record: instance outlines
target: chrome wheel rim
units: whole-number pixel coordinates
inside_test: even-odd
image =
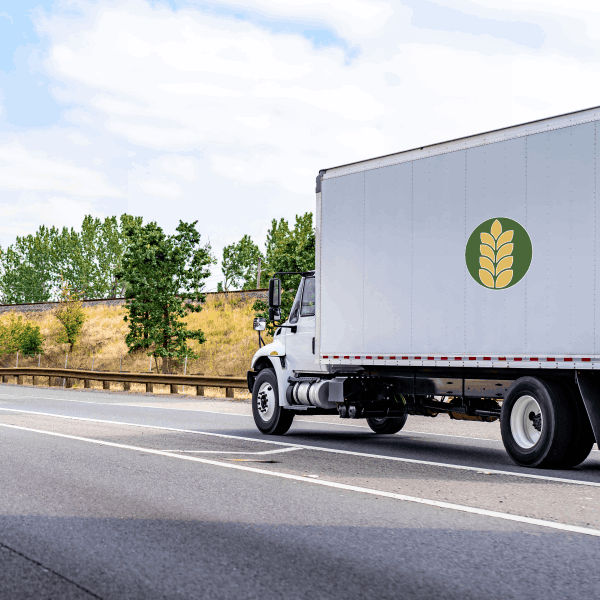
[[[266,422],[270,421],[275,411],[276,402],[275,391],[272,385],[267,382],[263,382],[260,387],[257,394],[257,411],[260,418]]]
[[[543,427],[543,418],[541,408],[539,404],[535,398],[529,395],[525,395],[518,398],[512,408],[510,420],[511,432],[516,443],[523,449],[529,449],[536,445],[542,435]]]

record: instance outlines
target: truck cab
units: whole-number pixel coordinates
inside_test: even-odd
[[[253,410],[257,427],[265,433],[285,433],[297,411],[313,413],[336,413],[337,404],[328,399],[330,381],[321,379],[328,374],[327,368],[321,365],[316,350],[316,280],[314,270],[303,273],[287,320],[278,324],[272,342],[261,347],[254,355],[248,375],[249,388],[252,393],[257,385],[257,401],[253,401]],[[269,292],[270,319],[276,323],[280,318],[281,290],[281,280],[276,277],[270,281]],[[264,330],[266,323],[257,323],[255,319],[255,329]],[[281,420],[272,421],[279,413],[283,413]]]

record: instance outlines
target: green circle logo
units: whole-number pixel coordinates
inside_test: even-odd
[[[498,217],[490,219],[482,223],[472,232],[467,243],[465,254],[466,263],[470,274],[477,283],[489,289],[505,289],[514,285],[522,279],[529,268],[532,258],[532,245],[530,237],[524,228],[517,222],[511,219]]]

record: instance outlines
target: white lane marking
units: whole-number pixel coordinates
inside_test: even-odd
[[[162,407],[149,404],[106,402],[98,402],[83,400],[67,399],[55,397],[35,396],[23,396],[29,399],[44,399],[67,402],[105,406],[116,406],[134,408],[148,408],[152,409],[185,412],[197,412],[222,415],[227,416],[237,416],[251,419],[253,415],[245,413],[225,412],[208,410],[200,408],[190,408]],[[449,434],[434,432],[403,429],[401,434],[412,434],[425,436],[444,437],[480,441],[492,442],[500,445],[503,441],[498,439],[453,434]],[[369,427],[365,425],[347,423],[323,421],[319,420],[296,418],[295,422],[315,424],[323,424],[338,427],[346,427],[362,429],[366,431],[370,431]],[[6,396],[16,401],[19,399],[5,394],[0,394],[0,396]],[[593,449],[592,452],[600,452],[600,449]]]
[[[264,451],[232,451],[210,450],[191,450],[169,449],[164,449],[163,452],[180,453],[207,454],[217,454],[240,455],[269,455],[273,454],[284,453],[301,450],[303,448],[293,447],[286,448]]]
[[[445,509],[510,521],[568,532],[600,537],[600,530],[496,511],[424,498],[417,497],[380,490],[351,485],[337,482],[258,468],[212,460],[188,455],[112,442],[7,424],[0,424],[0,427],[99,445],[195,462],[217,467],[237,470],[284,479],[308,483],[315,485],[387,498]]]
[[[453,434],[446,434],[433,432],[419,431],[406,429],[402,429],[402,432],[397,435],[410,434],[416,434],[426,436],[435,436],[455,438],[482,441],[488,441],[498,443],[502,443],[501,440],[490,438],[486,438]],[[359,428],[367,431],[371,431],[367,425],[363,425],[346,423],[340,423],[308,419],[295,419],[295,421],[307,423],[325,424],[340,427],[346,427]],[[226,415],[230,413],[222,413]]]
[[[600,487],[600,482],[595,482],[528,473],[462,465],[415,459],[355,451],[324,447],[305,444],[292,443],[219,433],[143,424],[82,417],[0,407],[0,411],[4,411],[65,419],[69,420],[144,428],[222,438],[250,441],[260,443],[311,450],[328,453],[363,457],[390,461],[474,472],[478,474],[510,476],[519,478],[530,479],[592,487]]]
[[[251,419],[253,415],[245,413],[224,412],[195,408],[160,407],[150,404],[107,402],[98,402],[83,400],[68,399],[56,397],[38,396],[28,396],[21,396],[30,399],[42,399],[74,403],[107,406],[116,406],[134,408],[148,408],[152,409],[185,412],[197,412],[230,416],[237,416]],[[497,443],[503,443],[499,439],[487,438],[441,433],[410,430],[402,430],[402,433],[415,434],[426,436],[433,436],[446,437],[469,440],[486,441]],[[323,424],[338,427],[355,428],[370,431],[369,427],[365,425],[333,422],[310,419],[295,418],[295,422],[315,424]],[[19,399],[11,395],[0,394],[16,401]]]

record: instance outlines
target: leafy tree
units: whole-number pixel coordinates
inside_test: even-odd
[[[43,354],[43,348],[44,339],[39,326],[26,322],[23,327],[19,337],[19,348],[23,355],[28,356],[34,356],[37,354]]]
[[[60,296],[62,280],[68,281],[72,289],[81,293],[84,298],[102,298],[122,294],[116,276],[125,248],[124,228],[129,225],[141,225],[142,218],[123,214],[120,218],[110,217],[103,220],[86,215],[79,231],[71,228],[40,227],[35,234],[19,237],[0,254],[0,291],[5,303],[14,303],[44,301]]]
[[[245,235],[237,242],[227,246],[223,249],[222,270],[224,277],[223,288],[226,290],[231,289],[254,289],[257,285],[257,269],[259,260],[263,261],[263,257],[258,247],[252,240],[249,235]]]
[[[127,246],[119,275],[125,287],[127,314],[124,319],[130,324],[126,340],[130,353],[144,351],[158,362],[158,357],[162,357],[162,372],[168,372],[170,358],[197,357],[187,343],[191,338],[202,344],[205,340],[203,332],[198,329],[189,329],[183,319],[190,312],[199,312],[205,299],[203,292],[204,281],[209,275],[209,265],[213,263],[209,245],[201,245],[201,237],[196,227],[197,222],[187,223],[180,221],[175,234],[168,235],[154,222],[141,226],[126,226]]]
[[[265,276],[271,278],[276,272],[292,271],[305,272],[315,269],[315,236],[312,213],[308,212],[304,214],[296,216],[294,227],[291,229],[286,219],[272,220],[271,227],[267,233],[266,252]],[[282,320],[286,319],[290,312],[297,289],[301,279],[301,275],[281,275],[282,285],[281,312]],[[259,312],[259,316],[268,316],[266,303],[258,300],[253,307]],[[270,331],[274,328],[271,324]]]
[[[9,246],[0,254],[0,288],[2,292],[3,302],[11,304],[27,302],[44,302],[51,298],[53,283],[53,275],[50,258],[52,243],[57,229],[41,226],[35,234],[16,238],[15,243]]]
[[[44,339],[40,331],[40,327],[23,320],[21,316],[15,317],[13,314],[7,322],[0,324],[0,354],[13,354],[18,351],[27,356],[32,356],[42,352],[42,348]]]
[[[80,336],[85,320],[85,315],[81,300],[81,293],[75,290],[65,281],[62,283],[60,302],[54,314],[63,327],[57,340],[61,343],[65,343],[69,344],[69,351],[71,353]]]

